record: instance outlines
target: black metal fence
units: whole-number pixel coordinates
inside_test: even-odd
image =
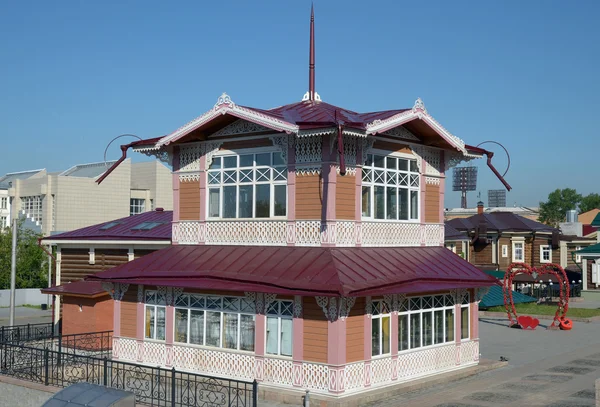
[[[257,382],[248,382],[214,377],[168,369],[112,360],[110,353],[111,331],[85,334],[45,338],[39,336],[26,343],[5,341],[0,344],[0,373],[24,380],[60,387],[65,387],[78,382],[86,382],[129,391],[135,394],[137,403],[155,406],[188,407],[209,407],[218,406],[241,407],[257,407]]]
[[[21,343],[35,340],[51,338],[54,336],[54,327],[53,323],[44,323],[40,324],[32,324],[12,326],[4,326],[0,327],[0,343]]]

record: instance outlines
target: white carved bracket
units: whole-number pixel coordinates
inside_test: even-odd
[[[138,285],[137,288],[137,300],[140,304],[141,303],[145,302],[144,290],[144,286],[142,285]]]
[[[479,304],[482,299],[487,295],[490,290],[491,287],[481,287],[477,289],[476,294],[476,300],[478,304]]]
[[[287,164],[288,156],[288,151],[289,141],[290,137],[295,137],[292,135],[293,136],[287,135],[280,135],[276,136],[271,136],[270,138],[274,146],[276,146],[280,151],[283,159]]]
[[[183,288],[179,287],[170,287],[159,286],[157,289],[159,297],[164,295],[166,306],[174,306],[177,299],[183,292]]]
[[[349,314],[351,309],[356,301],[356,297],[334,297],[316,296],[315,298],[317,303],[322,309],[326,318],[331,322],[336,321],[339,317],[342,321],[347,318]]]
[[[265,314],[268,309],[269,305],[275,300],[277,294],[267,293],[255,293],[255,308],[257,314]]]
[[[129,287],[129,284],[102,282],[102,288],[109,293],[112,299],[117,301],[121,301],[124,295],[127,291]]]

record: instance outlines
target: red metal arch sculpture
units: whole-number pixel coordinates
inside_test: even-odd
[[[516,275],[524,273],[530,275],[536,282],[538,276],[546,274],[554,275],[558,282],[560,291],[556,312],[551,327],[558,327],[565,321],[568,308],[570,287],[568,278],[563,268],[559,265],[551,263],[543,265],[539,267],[532,267],[524,263],[511,263],[505,274],[503,284],[504,303],[511,327],[518,323],[519,318],[516,311],[512,294],[513,280]]]

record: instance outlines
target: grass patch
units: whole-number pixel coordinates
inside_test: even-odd
[[[24,304],[20,306],[23,307],[37,309],[41,309],[41,305],[34,305],[28,304]]]
[[[520,304],[516,304],[515,307],[518,315],[546,315],[553,316],[557,309],[556,305],[547,305],[532,303],[524,303]],[[588,318],[596,316],[600,316],[600,309],[572,308],[568,308],[567,317],[577,317]],[[494,312],[506,312],[504,306],[498,306],[487,309],[487,311]]]

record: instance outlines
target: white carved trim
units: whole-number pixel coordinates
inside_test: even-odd
[[[112,299],[117,301],[121,301],[124,295],[127,291],[129,287],[129,284],[102,282],[101,284],[103,289],[108,292]]]
[[[476,295],[476,302],[479,304],[483,298],[487,295],[490,290],[491,287],[479,287],[481,288],[477,288]]]
[[[308,91],[303,95],[302,100],[302,101],[306,101],[310,100],[310,92]],[[319,94],[315,91],[314,94],[314,100],[317,101],[321,101],[321,98]]]
[[[179,149],[179,171],[184,172],[195,172],[200,171],[200,158],[203,153],[203,144],[198,142],[190,143],[182,144]]]
[[[144,285],[138,285],[137,288],[137,302],[140,303],[141,303],[145,302],[145,298]]]
[[[338,130],[337,129],[333,127],[328,128],[311,129],[303,130],[299,130],[298,135],[297,133],[298,138],[317,136],[321,136],[334,133]]]
[[[429,185],[440,185],[441,183],[441,179],[437,177],[432,177],[428,176],[426,177],[425,178],[425,183]]]
[[[302,316],[303,309],[302,304],[302,297],[298,295],[297,294],[294,298],[293,312],[295,318],[301,318]]]
[[[212,163],[213,155],[217,152],[218,152],[223,142],[224,141],[208,141],[203,144],[205,159],[205,168],[208,169]]]
[[[271,136],[270,138],[273,144],[273,145],[277,147],[281,153],[283,159],[287,164],[288,160],[288,151],[289,141],[290,137],[294,137],[295,136],[285,135]]]
[[[372,317],[373,309],[372,298],[371,296],[367,296],[366,298],[365,307],[365,313],[369,319]]]
[[[184,183],[185,182],[192,182],[199,181],[200,177],[200,173],[198,172],[194,172],[196,173],[179,173],[179,178],[180,182]]]
[[[374,137],[369,137],[362,139],[362,156],[361,160],[360,165],[364,165],[367,159],[367,156],[371,151],[375,142],[376,141]]]
[[[218,137],[236,135],[248,134],[262,132],[269,132],[273,130],[267,127],[245,120],[239,119],[226,126],[214,133],[208,137]]]
[[[349,316],[351,309],[354,305],[356,301],[356,297],[341,297],[340,304],[340,310],[339,314],[341,319],[344,320]]]
[[[381,134],[390,136],[403,139],[416,141],[420,141],[420,139],[407,129],[402,126],[398,126],[398,127],[393,128],[382,133]]]
[[[318,174],[322,171],[322,166],[320,165],[314,165],[310,166],[296,166],[296,175],[313,175]]]

